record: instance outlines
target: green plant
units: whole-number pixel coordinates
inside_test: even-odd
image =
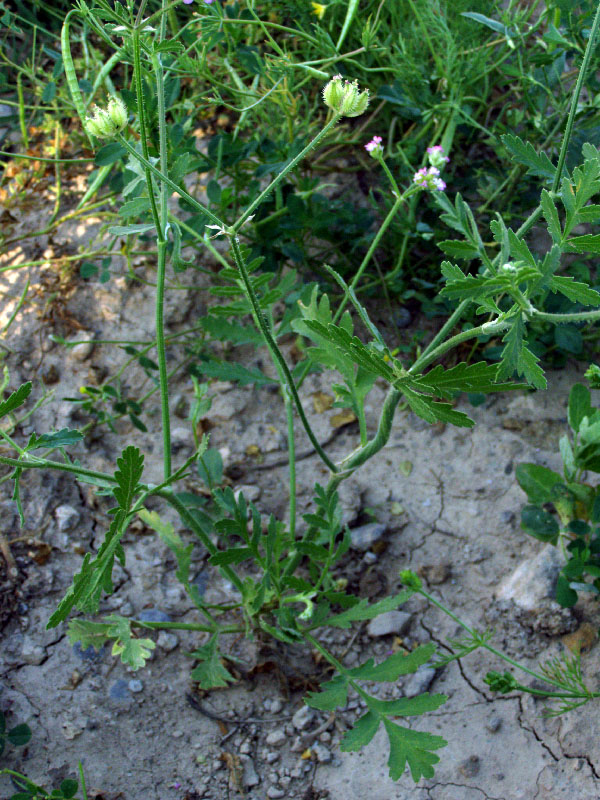
[[[568,421],[572,436],[563,435],[560,440],[560,451],[563,463],[563,475],[545,467],[530,463],[522,463],[517,467],[516,476],[520,486],[527,495],[530,504],[524,507],[521,513],[521,524],[526,533],[544,542],[559,546],[566,562],[559,575],[556,588],[556,600],[563,607],[572,607],[577,601],[579,591],[600,595],[600,488],[583,481],[588,472],[600,474],[600,409],[592,407],[590,390],[578,382],[571,389],[568,406]],[[592,382],[597,382],[596,375],[598,369],[594,364],[586,374]]]
[[[331,296],[316,284],[300,287],[294,271],[264,270],[263,256],[253,248],[252,231],[263,206],[274,196],[278,213],[284,208],[282,192],[294,169],[340,138],[342,117],[366,110],[366,94],[334,77],[324,90],[330,112],[317,112],[282,164],[262,175],[273,175],[266,187],[257,180],[242,183],[243,191],[228,193],[226,183],[212,188],[205,205],[186,189],[183,178],[199,168],[199,158],[177,148],[186,134],[168,121],[168,100],[178,94],[173,75],[192,70],[180,30],[168,37],[169,9],[166,2],[145,17],[146,4],[97,2],[92,8],[83,2],[65,19],[67,48],[71,18],[78,16],[112,49],[131,87],[124,81],[121,93],[129,114],[113,99],[109,109],[118,111],[118,126],[107,111],[82,120],[89,137],[110,136],[114,140],[100,150],[124,159],[121,215],[128,223],[108,229],[113,237],[153,235],[156,245],[155,354],[158,392],[161,406],[163,477],[158,485],[143,482],[144,457],[135,443],[124,447],[113,474],[90,470],[70,458],[67,451],[83,434],[69,430],[32,435],[23,447],[5,430],[0,435],[16,457],[0,456],[0,462],[12,468],[18,509],[20,476],[25,469],[53,469],[72,473],[80,481],[90,483],[113,503],[105,539],[97,553],[87,553],[73,583],[47,624],[53,628],[75,612],[97,613],[102,595],[111,592],[114,560],[125,563],[124,532],[137,515],[176,556],[178,577],[199,612],[200,623],[153,623],[112,614],[100,622],[78,617],[69,622],[69,638],[85,647],[113,642],[113,652],[132,668],[142,668],[155,644],[142,633],[157,628],[185,628],[205,634],[192,675],[204,689],[226,685],[234,679],[221,657],[224,638],[232,634],[274,638],[285,644],[308,643],[336,670],[335,677],[307,697],[308,704],[328,711],[345,704],[350,690],[359,694],[368,710],[341,742],[344,749],[355,750],[367,744],[383,724],[390,742],[390,774],[397,779],[408,765],[414,780],[432,776],[444,739],[395,721],[438,709],[448,698],[440,694],[383,702],[368,691],[366,681],[387,682],[414,671],[433,656],[429,645],[409,655],[395,654],[376,665],[372,659],[349,670],[320,642],[319,633],[325,627],[347,627],[397,607],[423,588],[412,573],[403,573],[404,592],[372,604],[355,597],[333,570],[350,545],[349,531],[342,525],[337,488],[388,443],[394,416],[401,402],[424,420],[471,428],[473,420],[452,405],[458,395],[546,387],[543,368],[527,339],[536,321],[560,325],[598,320],[600,295],[584,281],[561,273],[563,253],[598,253],[600,236],[574,232],[575,225],[597,221],[599,206],[588,202],[600,192],[600,150],[585,142],[580,164],[569,170],[567,157],[580,97],[600,26],[600,4],[594,17],[556,162],[516,136],[504,140],[516,163],[548,180],[523,223],[514,231],[499,213],[490,225],[494,243],[485,243],[471,205],[458,193],[451,202],[439,173],[457,124],[452,103],[442,131],[432,117],[421,129],[429,164],[397,180],[379,136],[366,145],[382,172],[389,212],[360,260],[351,254],[352,277],[347,281],[336,265],[322,268],[343,298],[334,311]],[[265,345],[278,377],[195,353],[196,405],[190,414],[193,424],[207,402],[204,378],[229,377],[240,382],[277,383],[286,412],[289,459],[288,524],[271,514],[264,525],[257,507],[221,484],[222,464],[195,430],[196,451],[185,462],[174,467],[170,437],[169,380],[163,313],[168,271],[173,278],[190,266],[180,256],[184,233],[206,246],[217,236],[230,246],[212,294],[225,299],[200,324],[215,339]],[[448,257],[478,264],[473,272],[444,260],[442,298],[455,310],[411,364],[397,357],[357,296],[357,286],[377,246],[398,211],[433,195],[443,222],[461,237],[439,242]],[[310,369],[336,370],[342,382],[334,385],[338,406],[352,410],[359,422],[359,445],[336,464],[309,424],[298,389]],[[189,577],[194,540],[188,544],[157,512],[146,507],[151,498],[170,504],[235,590],[230,604],[207,604]],[[295,414],[329,474],[326,485],[315,482],[313,512],[296,519]],[[544,696],[565,700],[562,709],[597,697],[580,682],[577,663],[564,662],[539,673],[550,687]],[[222,42],[237,25],[266,26],[251,7],[215,5],[203,18],[204,34]],[[465,343],[474,344],[481,338],[498,346],[498,363],[444,363],[444,356]],[[455,658],[482,646],[513,666],[532,673],[486,643],[489,637],[469,629],[451,610],[424,594],[469,633]],[[364,403],[377,379],[388,386],[375,435],[369,436]],[[291,370],[281,348],[282,338],[292,331],[310,343],[303,360]],[[553,243],[543,257],[531,251],[525,236],[543,216]],[[178,490],[178,482],[196,466],[211,500]],[[105,387],[89,400],[89,412],[117,398],[119,414],[138,410]],[[0,404],[0,417],[11,413],[26,403],[32,387],[27,382]],[[492,675],[488,682],[496,691],[532,691],[512,677]],[[554,293],[576,304],[576,311],[545,312],[543,304]],[[232,136],[214,155],[219,170],[239,146]],[[75,107],[82,111],[81,89],[70,67],[67,76]],[[180,196],[180,214],[169,212],[169,194]],[[440,82],[448,69],[432,46]],[[256,64],[256,53],[245,49],[242,62]],[[468,313],[477,321],[454,331]],[[355,16],[341,30],[348,41]],[[285,212],[292,220],[299,205],[288,205]],[[139,141],[130,134],[133,114]],[[131,356],[143,366],[137,345]],[[288,125],[296,117],[285,107]],[[254,322],[252,335],[244,321]]]
[[[0,711],[0,756],[3,755],[7,741],[14,746],[20,747],[26,745],[29,741],[32,735],[29,726],[25,724],[19,724],[7,730],[6,723],[6,718],[4,712]]]
[[[61,782],[58,788],[51,790],[46,790],[44,787],[34,783],[25,776],[13,770],[5,769],[0,771],[0,776],[5,775],[10,777],[13,784],[18,791],[10,796],[7,800],[87,800],[88,796],[82,766],[80,762],[79,767],[79,771],[82,793],[81,798],[77,797],[79,782],[74,779],[66,779]]]

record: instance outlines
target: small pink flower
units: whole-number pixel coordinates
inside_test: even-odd
[[[446,189],[446,183],[439,177],[440,173],[439,169],[434,166],[428,167],[430,168],[423,167],[416,172],[413,177],[413,181],[416,186],[423,189],[442,191]]]
[[[441,145],[436,145],[427,148],[427,152],[429,159],[430,164],[435,167],[440,167],[451,160],[444,153],[444,149]]]
[[[374,136],[372,140],[367,143],[364,147],[373,157],[377,157],[378,155],[382,154],[383,150],[382,145],[382,136]]]

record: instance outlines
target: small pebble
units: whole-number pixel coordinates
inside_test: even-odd
[[[366,551],[384,538],[388,527],[384,524],[378,523],[370,523],[357,527],[351,530],[351,547],[357,550]]]
[[[68,353],[77,361],[84,361],[91,355],[94,349],[94,341],[93,343],[94,334],[89,332],[82,331],[74,337],[68,340],[68,344],[79,342],[68,349]]]
[[[244,496],[245,500],[248,502],[256,502],[260,498],[261,494],[261,489],[259,486],[251,485],[243,485],[234,490],[234,495],[237,501],[241,492]]]
[[[299,731],[304,731],[309,727],[315,717],[315,713],[312,709],[305,705],[304,705],[292,716],[292,723],[295,729]]]
[[[428,690],[435,676],[436,671],[433,667],[421,666],[410,678],[405,685],[404,690],[405,697],[414,697]]]
[[[79,513],[76,509],[69,505],[64,504],[57,507],[54,513],[57,521],[59,532],[71,532],[76,526],[80,517]]]
[[[109,695],[111,699],[120,701],[130,700],[130,693],[127,680],[122,679],[118,679],[109,687]]]
[[[488,721],[485,726],[487,730],[491,733],[495,733],[499,731],[502,725],[502,718],[494,714]]]
[[[143,691],[143,682],[138,679],[133,679],[128,682],[128,686],[129,690],[133,693],[139,693]]]
[[[175,634],[169,633],[165,631],[161,631],[157,639],[157,646],[166,652],[170,652],[178,647],[179,641],[178,637]]]
[[[164,612],[154,607],[144,609],[140,612],[138,616],[141,621],[152,622],[168,622],[172,621],[170,616]]]
[[[243,767],[242,782],[245,788],[252,788],[260,783],[260,779],[257,773],[252,759],[246,755],[243,758]]]
[[[327,763],[331,761],[332,757],[331,753],[327,747],[320,743],[316,743],[311,748],[316,758],[319,763]]]
[[[279,798],[283,798],[285,795],[285,791],[277,786],[271,786],[267,791],[267,797],[271,800],[279,800]]]
[[[286,734],[284,730],[280,728],[273,731],[268,734],[265,741],[267,746],[274,747],[281,747],[285,743],[287,738]]]
[[[283,708],[283,701],[277,697],[271,700],[270,709],[271,714],[277,714],[281,712]]]
[[[370,621],[367,631],[369,636],[374,638],[393,634],[400,635],[406,631],[410,624],[411,620],[411,615],[407,613],[396,610],[392,610],[379,615]]]

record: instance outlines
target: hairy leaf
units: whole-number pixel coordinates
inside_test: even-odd
[[[83,436],[79,431],[65,428],[57,432],[43,434],[39,436],[32,434],[27,445],[27,450],[32,450],[42,448],[53,448],[70,446],[84,439]]]
[[[55,627],[68,616],[71,610],[75,607],[84,612],[97,612],[100,599],[103,591],[112,592],[112,572],[115,555],[124,563],[124,554],[120,544],[120,540],[124,532],[127,518],[123,511],[119,510],[114,517],[103,543],[95,559],[91,561],[91,554],[86,554],[83,561],[80,572],[74,576],[72,585],[59,605],[48,621],[47,628]]]
[[[395,681],[402,675],[406,675],[414,672],[421,666],[429,661],[435,652],[436,647],[434,643],[429,643],[418,647],[413,651],[407,654],[400,651],[394,654],[381,663],[375,665],[373,659],[369,659],[360,666],[350,669],[347,674],[355,679],[389,682]]]
[[[25,403],[31,392],[32,386],[32,382],[27,382],[21,385],[17,390],[10,394],[8,398],[0,403],[0,418],[15,410]]]
[[[217,648],[217,635],[212,635],[207,643],[190,654],[193,658],[200,660],[200,662],[193,670],[191,674],[192,680],[197,681],[202,689],[224,688],[235,680],[228,670],[223,666],[220,655]]]
[[[589,305],[596,306],[600,305],[600,294],[583,283],[575,281],[574,278],[565,276],[555,276],[551,278],[549,285],[553,292],[559,292],[573,302]],[[600,236],[599,239],[599,247],[598,252],[600,252]]]
[[[112,656],[119,655],[122,662],[134,670],[144,667],[146,662],[151,657],[151,652],[156,646],[155,642],[147,638],[139,639],[134,637],[131,628],[131,621],[121,616],[112,614],[105,619],[109,624],[108,633],[110,637],[115,639],[112,650]]]
[[[345,733],[340,743],[340,751],[345,752],[358,751],[367,745],[373,738],[378,729],[381,722],[381,717],[371,711],[369,711],[358,719],[352,728]]]
[[[528,167],[528,173],[542,177],[553,181],[556,169],[546,154],[542,152],[538,154],[529,142],[526,143],[516,135],[506,134],[500,137],[503,143],[512,156],[514,160]]]
[[[336,708],[345,706],[347,702],[347,680],[345,676],[339,675],[331,680],[322,684],[319,692],[310,692],[305,699],[306,704],[315,709],[326,711],[332,711]]]
[[[388,764],[392,780],[399,780],[408,764],[414,783],[418,782],[422,778],[433,778],[434,772],[433,766],[441,760],[435,753],[431,752],[447,745],[447,741],[440,736],[421,731],[413,730],[398,725],[384,718],[384,724],[390,741],[390,753]]]
[[[121,455],[117,460],[118,470],[113,474],[119,486],[113,489],[113,493],[121,509],[127,513],[130,509],[135,495],[138,489],[138,484],[143,472],[144,458],[137,447],[130,445],[124,449]]]
[[[371,605],[368,604],[368,600],[364,598],[347,610],[327,619],[323,624],[329,626],[344,628],[349,628],[352,622],[372,619],[380,614],[394,609],[408,600],[414,593],[411,589],[406,589],[396,595],[388,597]]]

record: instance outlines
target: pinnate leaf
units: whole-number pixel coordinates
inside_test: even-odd
[[[572,277],[564,276],[555,276],[551,278],[549,285],[553,292],[559,292],[573,302],[594,306],[600,305],[600,293],[592,289],[584,283],[575,281]],[[597,252],[600,252],[600,236],[599,239],[599,248]]]
[[[556,172],[556,169],[546,154],[542,152],[538,154],[529,142],[525,143],[520,137],[509,134],[506,134],[500,137],[503,143],[513,157],[514,160],[528,167],[528,173],[552,180]]]
[[[193,658],[200,659],[200,663],[194,668],[191,674],[192,680],[197,681],[202,689],[223,688],[235,680],[228,670],[223,666],[220,655],[217,648],[217,638],[214,634],[206,644],[199,648],[191,654]]]
[[[118,615],[110,615],[106,619],[109,624],[108,633],[110,638],[115,638],[112,650],[112,656],[119,655],[123,663],[135,670],[144,667],[145,663],[151,656],[151,652],[156,646],[152,640],[145,638],[141,639],[135,638],[132,634],[130,620]]]
[[[103,591],[110,593],[112,589],[112,572],[115,555],[124,563],[124,554],[120,542],[126,526],[126,514],[120,509],[114,517],[104,541],[95,559],[91,560],[91,554],[86,554],[83,561],[80,572],[75,575],[71,586],[57,608],[48,621],[47,628],[53,628],[67,617],[71,610],[75,607],[84,612],[94,612],[98,610],[99,601]]]
[[[368,600],[363,599],[347,610],[327,619],[323,624],[330,626],[342,628],[349,628],[352,622],[371,619],[387,611],[393,610],[408,600],[415,593],[411,590],[407,589],[394,596],[387,597],[376,603],[369,605]]]
[[[27,382],[23,384],[5,400],[0,403],[0,418],[15,410],[25,403],[31,392],[32,386],[32,382]]]
[[[344,752],[358,751],[370,743],[378,729],[381,722],[381,717],[371,711],[369,711],[357,720],[353,727],[345,734],[340,743],[340,750]]]
[[[361,665],[348,671],[348,675],[356,679],[389,682],[396,681],[400,676],[413,673],[421,666],[429,661],[437,648],[433,642],[425,645],[420,646],[408,654],[399,651],[375,666],[373,659],[369,659]]]
[[[434,774],[433,766],[440,761],[439,756],[431,752],[447,745],[447,741],[440,736],[417,730],[412,730],[396,724],[387,719],[383,719],[390,743],[390,753],[388,763],[390,771],[390,777],[394,780],[399,780],[403,773],[407,764],[415,784],[422,778],[431,778]]]
[[[117,464],[118,468],[114,475],[119,486],[112,491],[121,509],[126,512],[130,510],[132,502],[137,490],[138,484],[143,472],[144,457],[136,446],[128,446],[123,451],[121,457],[117,459]]]
[[[338,707],[345,706],[347,699],[347,680],[345,676],[339,675],[331,680],[321,685],[320,691],[309,693],[305,699],[306,704],[315,709],[326,711],[331,711]]]
[[[32,450],[42,448],[53,448],[70,446],[77,443],[83,439],[83,435],[79,431],[65,428],[56,432],[43,434],[39,436],[32,434],[27,446],[27,450]]]

